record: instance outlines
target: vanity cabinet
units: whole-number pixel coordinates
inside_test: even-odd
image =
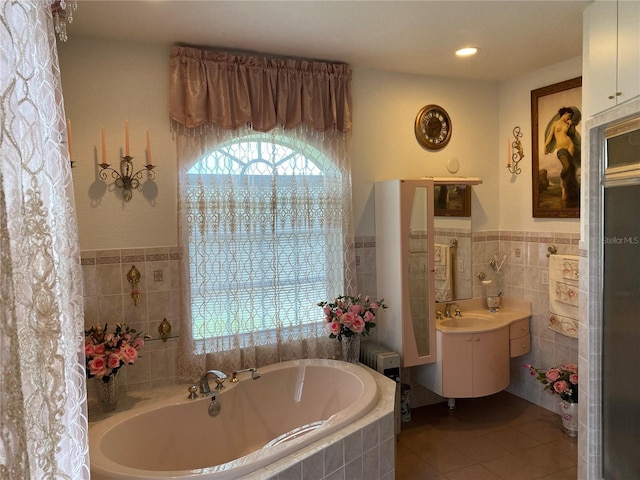
[[[530,351],[531,344],[531,340],[529,326],[529,318],[524,319],[512,323],[509,328],[510,348],[510,357],[517,357],[525,354]]]
[[[450,398],[472,398],[490,395],[503,390],[509,385],[510,364],[509,359],[509,327],[506,326],[494,331],[477,333],[449,333],[437,332],[440,342],[442,365],[442,384],[441,395]]]
[[[621,1],[597,0],[584,11],[585,53],[585,63],[583,85],[587,88],[583,92],[583,102],[589,115],[594,115],[640,95],[640,1]]]
[[[375,190],[377,294],[384,299],[388,307],[377,326],[378,342],[400,355],[402,368],[436,362],[435,313],[435,279],[433,229],[434,214],[433,191],[433,180],[419,179],[415,180],[393,180],[375,183]]]

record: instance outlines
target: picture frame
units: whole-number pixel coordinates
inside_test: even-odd
[[[582,76],[537,89],[531,91],[532,153],[532,216],[542,218],[580,218],[580,183],[581,141],[579,125],[582,119]]]
[[[434,216],[461,217],[471,217],[471,187],[468,185],[446,184],[436,184],[434,187]]]

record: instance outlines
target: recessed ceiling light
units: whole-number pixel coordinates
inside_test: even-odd
[[[456,51],[456,55],[464,57],[465,56],[470,56],[475,55],[478,51],[479,49],[475,47],[466,47],[460,49]]]

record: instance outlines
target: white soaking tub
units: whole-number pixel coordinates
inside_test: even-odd
[[[350,424],[369,412],[377,403],[378,391],[376,382],[371,373],[361,366],[333,360],[295,360],[260,368],[261,378],[252,380],[250,375],[243,375],[238,383],[225,382],[226,388],[216,395],[221,409],[215,418],[208,414],[211,398],[188,399],[186,389],[172,397],[141,408],[134,408],[98,422],[89,429],[92,480],[184,478],[191,479],[235,479],[265,467]]]

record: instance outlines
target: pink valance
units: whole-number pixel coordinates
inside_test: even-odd
[[[175,121],[190,128],[211,124],[224,129],[236,129],[249,124],[256,131],[266,132],[279,125],[288,130],[304,124],[319,132],[332,131],[350,132],[352,125],[351,69],[345,64],[262,56],[238,55],[226,52],[206,50],[190,47],[174,47],[171,54],[170,103],[170,117]]]

